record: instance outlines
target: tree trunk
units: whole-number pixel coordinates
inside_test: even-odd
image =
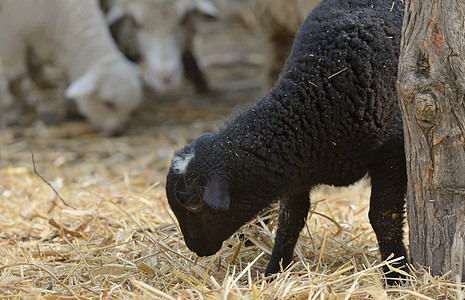
[[[465,268],[464,256],[465,240],[465,118],[464,96],[465,92],[465,0],[408,0],[406,4],[399,64],[398,85],[399,101],[403,116],[408,178],[407,211],[409,228],[410,260],[414,265],[418,264],[429,267],[433,275],[440,275],[452,270],[452,279],[462,281]]]

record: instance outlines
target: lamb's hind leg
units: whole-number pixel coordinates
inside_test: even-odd
[[[281,200],[278,221],[278,227],[275,242],[270,260],[266,270],[266,275],[277,273],[281,271],[281,267],[286,268],[291,263],[293,256],[293,251],[299,236],[301,230],[304,227],[310,205],[309,192],[298,193],[289,199]]]
[[[23,110],[24,106],[24,98],[21,85],[23,77],[16,78],[18,79],[8,81],[0,79],[0,127],[4,127],[16,125],[20,123],[20,115]]]
[[[385,260],[393,253],[395,258],[403,256],[404,258],[397,263],[396,266],[403,266],[407,261],[407,253],[403,241],[403,237],[405,194],[407,181],[405,155],[404,153],[403,138],[400,136],[385,144],[378,150],[374,156],[374,161],[369,167],[369,173],[371,177],[372,187],[369,216],[371,224],[376,234],[382,259]],[[389,278],[398,278],[403,277],[398,273],[391,273],[386,276]],[[388,284],[394,283],[394,280],[388,280]],[[389,270],[386,266],[383,271],[387,272]]]

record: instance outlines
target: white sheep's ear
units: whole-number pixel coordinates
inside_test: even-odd
[[[80,97],[90,95],[96,90],[97,84],[96,76],[94,72],[88,72],[88,73],[84,75],[70,84],[66,90],[65,93],[66,98],[72,99]]]
[[[214,4],[209,0],[195,0],[195,5],[196,9],[200,14],[216,19],[220,17],[220,14],[218,10]]]
[[[122,5],[118,3],[115,3],[110,9],[106,17],[106,22],[108,26],[110,26],[120,19],[125,15],[125,12]]]
[[[206,185],[204,194],[203,199],[205,203],[215,210],[228,211],[230,206],[230,202],[229,187],[228,183],[219,177],[215,176],[209,180]]]

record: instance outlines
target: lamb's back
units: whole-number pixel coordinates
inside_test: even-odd
[[[260,159],[260,167],[276,174],[276,179],[288,176],[309,178],[310,183],[328,183],[338,185],[347,185],[364,176],[379,147],[393,138],[402,134],[402,121],[395,88],[402,25],[403,5],[397,0],[391,11],[392,2],[381,0],[354,0],[350,1],[328,0],[322,2],[307,18],[297,34],[292,49],[278,80],[267,96],[260,99],[255,106],[233,123],[227,133],[243,147]],[[254,130],[249,130],[250,123],[254,125]],[[258,164],[256,157],[252,163]]]
[[[314,127],[321,139],[324,132],[333,143],[342,142],[341,138],[371,140],[379,144],[399,133],[402,127],[401,115],[398,106],[395,85],[397,73],[403,11],[403,5],[397,0],[393,6],[391,2],[380,0],[362,0],[350,1],[328,0],[319,5],[307,18],[297,34],[290,54],[278,80],[271,93],[284,106],[303,115],[307,115],[306,121]]]

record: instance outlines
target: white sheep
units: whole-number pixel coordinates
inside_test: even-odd
[[[192,51],[193,47],[193,39],[195,32],[195,15],[200,14],[215,18],[218,16],[218,11],[210,0],[114,0],[108,13],[107,18],[108,24],[112,26],[123,19],[131,21],[112,31],[121,49],[129,49],[134,52],[134,39],[145,68],[144,78],[148,85],[161,93],[171,91],[178,87],[184,74],[186,78],[192,81],[197,91],[202,92],[207,90],[207,84],[202,75]],[[136,55],[132,52],[129,57]]]
[[[234,20],[244,24],[248,26],[250,21],[250,12],[248,6],[251,0],[211,0],[217,8],[219,12],[222,19],[229,20]]]
[[[269,88],[275,82],[289,52],[295,34],[305,18],[321,0],[273,0],[271,5],[270,0],[250,0],[249,4],[253,19],[260,36],[263,38],[266,58],[265,69],[265,88]]]
[[[65,93],[66,97],[74,99],[78,109],[96,129],[109,136],[121,133],[125,128],[132,113],[142,102],[142,88],[138,69],[123,56],[112,39],[102,14],[95,0],[3,0],[0,4],[0,56],[3,62],[4,76],[10,88],[0,95],[0,110],[3,124],[12,123],[19,120],[20,99],[11,100],[11,83],[28,75],[27,56],[30,51],[44,63],[52,62],[62,69],[70,83]]]

